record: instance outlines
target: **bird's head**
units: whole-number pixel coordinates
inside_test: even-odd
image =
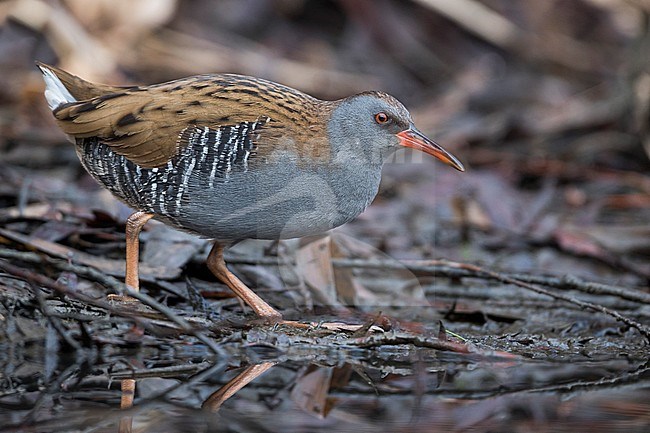
[[[464,167],[460,161],[436,143],[428,138],[416,128],[410,114],[403,104],[390,95],[380,92],[365,92],[341,100],[333,111],[328,126],[328,130],[333,149],[338,155],[353,156],[361,155],[373,162],[383,163],[385,158],[401,146],[420,150],[435,157],[460,171],[464,171]]]

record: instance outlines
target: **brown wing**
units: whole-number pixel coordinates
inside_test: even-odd
[[[268,147],[282,138],[283,142],[304,143],[310,142],[310,136],[324,136],[326,129],[325,119],[329,118],[330,104],[315,99],[292,89],[273,83],[235,75],[202,75],[151,86],[120,89],[83,101],[63,105],[54,112],[59,125],[67,134],[77,138],[97,137],[119,154],[145,168],[159,167],[167,163],[178,151],[179,147],[188,145],[186,134],[182,134],[188,127],[199,126],[214,128],[269,119],[261,132],[258,141]],[[312,154],[324,154],[322,150],[306,150]]]

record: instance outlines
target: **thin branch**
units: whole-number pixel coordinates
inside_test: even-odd
[[[30,282],[28,284],[37,300],[43,314],[63,340],[79,354],[82,353],[82,347],[70,334],[68,329],[63,325],[58,317],[55,317],[47,306],[40,289]]]
[[[490,279],[518,286],[537,293],[574,304],[586,309],[590,309],[608,315],[625,324],[638,330],[650,343],[650,328],[617,312],[602,306],[588,302],[580,300],[576,298],[552,292],[537,286],[506,275],[491,271],[486,270],[476,265],[454,262],[445,262],[449,267],[467,270],[481,274]]]
[[[388,260],[346,259],[333,258],[331,262],[334,267],[370,268],[394,270],[400,270],[407,269],[419,275],[425,274],[442,277],[457,278],[471,277],[485,279],[485,272],[479,272],[473,269],[452,266],[452,262],[444,260],[408,260],[402,261]],[[500,275],[533,284],[538,284],[565,290],[574,290],[592,294],[616,296],[631,301],[650,305],[650,294],[640,291],[636,291],[616,286],[593,282],[586,282],[576,276],[568,275],[562,277],[534,275],[504,272]],[[295,266],[295,262],[269,257],[257,258],[227,255],[226,262],[230,264],[245,264],[267,266]]]
[[[69,263],[68,261],[53,258],[45,254],[41,254],[32,252],[25,252],[8,249],[0,249],[0,258],[17,260],[22,262],[52,266],[58,270],[63,271],[71,272],[88,279],[99,283],[114,291],[120,290],[123,286],[122,282],[115,278],[95,268],[88,266]]]
[[[76,291],[72,291],[68,287],[45,276],[28,271],[8,263],[4,260],[0,260],[0,268],[8,273],[22,278],[27,281],[41,285],[52,289],[62,294],[89,304],[109,311],[114,314],[131,318],[135,320],[142,321],[142,317],[135,316],[132,312],[126,312],[115,308],[105,301],[95,299]],[[125,287],[122,292],[130,296],[139,300],[144,304],[160,313],[172,322],[176,324],[184,331],[193,336],[210,348],[216,355],[225,356],[223,350],[189,323],[174,313],[174,311],[166,307],[145,294],[133,291]]]

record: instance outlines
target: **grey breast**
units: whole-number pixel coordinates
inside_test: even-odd
[[[331,164],[306,164],[296,160],[295,155],[279,152],[263,162],[255,160],[255,148],[251,137],[259,122],[248,122],[219,128],[197,127],[189,133],[189,144],[162,168],[145,169],[116,154],[106,145],[95,139],[78,140],[77,150],[83,165],[95,179],[128,205],[136,209],[156,214],[156,218],[173,226],[202,236],[221,240],[260,239],[284,239],[320,233],[349,221],[363,211],[376,195],[380,178],[380,167],[349,161],[341,161]]]

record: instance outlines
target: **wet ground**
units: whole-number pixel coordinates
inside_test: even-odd
[[[2,401],[6,432],[23,425],[24,431],[116,431],[119,421],[128,415],[135,429],[157,431],[524,431],[645,431],[648,424],[648,385],[647,344],[635,333],[606,320],[596,330],[589,314],[568,310],[546,323],[538,323],[543,317],[503,324],[503,319],[490,318],[481,328],[462,320],[444,321],[468,343],[453,337],[441,339],[438,329],[401,330],[368,333],[360,337],[347,332],[314,330],[300,332],[282,327],[255,326],[240,319],[239,324],[201,321],[203,332],[215,350],[162,318],[143,320],[148,329],[143,337],[129,322],[79,304],[61,311],[61,301],[49,303],[53,310],[50,320],[32,320],[24,314],[25,305],[13,305],[24,313],[7,316],[10,339],[2,344],[4,383]],[[120,379],[137,378],[136,407],[120,412]],[[223,387],[242,374],[252,374],[252,382],[231,397]],[[63,343],[53,325],[64,326],[79,346],[72,348]],[[415,311],[414,315],[420,317],[432,311]],[[53,311],[68,317],[62,322]],[[197,319],[184,317],[198,327]]]

